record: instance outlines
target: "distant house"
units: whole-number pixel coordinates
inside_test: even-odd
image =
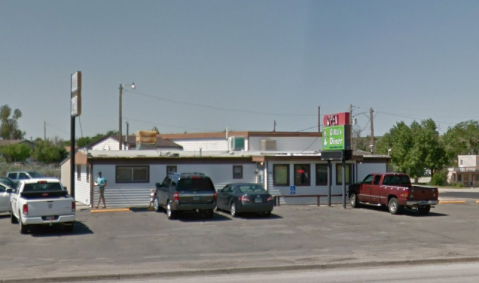
[[[25,144],[27,145],[33,150],[35,146],[35,143],[31,141],[27,140],[23,139],[25,140],[0,140],[0,147],[4,146],[20,144]]]
[[[449,169],[447,180],[448,184],[454,183],[469,187],[476,187],[479,183],[479,155],[458,155],[458,166]]]

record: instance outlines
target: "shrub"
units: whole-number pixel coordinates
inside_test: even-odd
[[[434,174],[431,179],[431,185],[438,186],[443,186],[446,184],[447,180],[447,172],[445,171],[439,171]]]

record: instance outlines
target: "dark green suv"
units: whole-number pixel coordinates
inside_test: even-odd
[[[169,219],[175,219],[179,212],[192,212],[203,213],[207,219],[212,219],[214,215],[214,210],[216,206],[217,194],[213,183],[209,177],[202,173],[171,173],[165,178],[162,183],[156,183],[156,195],[154,201],[154,207],[156,211],[159,211],[162,207],[166,209],[166,214]]]

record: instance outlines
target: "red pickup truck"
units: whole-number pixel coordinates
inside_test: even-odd
[[[438,189],[433,187],[417,186],[412,186],[409,175],[402,173],[376,173],[367,175],[362,182],[355,184],[349,185],[349,195],[351,207],[355,208],[362,204],[377,206],[387,206],[391,214],[396,214],[401,212],[404,207],[415,208],[422,214],[428,214],[432,206],[438,204]]]

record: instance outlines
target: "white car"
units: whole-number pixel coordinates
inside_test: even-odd
[[[11,194],[13,190],[14,189],[5,184],[1,183],[0,184],[0,212],[11,212],[11,207],[10,202]]]
[[[35,179],[21,180],[11,194],[11,223],[19,223],[21,233],[23,234],[27,232],[32,225],[47,225],[51,226],[55,224],[61,224],[65,226],[68,231],[72,231],[75,220],[76,206],[75,200],[71,197],[58,179],[52,178],[46,178],[42,179]]]

